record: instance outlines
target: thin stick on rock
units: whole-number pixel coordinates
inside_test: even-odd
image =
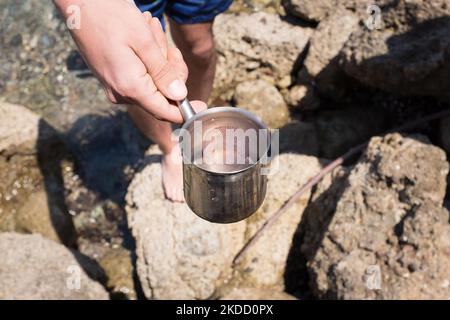
[[[235,257],[233,261],[233,265],[239,264],[243,257],[256,242],[260,239],[264,232],[266,230],[277,221],[280,216],[296,203],[296,201],[306,192],[316,185],[328,174],[341,165],[347,160],[361,152],[369,143],[368,141],[352,148],[342,156],[336,159],[321,170],[318,174],[314,176],[288,199],[274,214],[270,216],[267,220],[241,249]],[[399,127],[393,129],[385,133],[405,131],[411,130],[420,125],[440,118],[445,118],[450,116],[450,110],[446,110],[425,117]]]

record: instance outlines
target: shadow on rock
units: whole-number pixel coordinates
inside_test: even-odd
[[[39,124],[39,131],[37,143],[37,160],[39,168],[42,174],[50,220],[54,230],[59,238],[60,242],[69,247],[76,249],[77,245],[76,240],[77,236],[72,217],[69,213],[70,211],[66,203],[65,185],[64,180],[65,180],[64,173],[68,167],[73,164],[73,160],[72,156],[63,142],[58,136],[54,128],[44,121],[40,119]],[[99,264],[85,255],[75,250],[71,250],[72,254],[79,264],[90,278],[103,284],[107,281],[105,275]],[[35,196],[32,193],[31,197]]]
[[[347,184],[348,173],[343,169],[339,169],[330,176],[326,177],[319,185],[314,188],[310,201],[303,214],[302,218],[294,235],[291,248],[288,257],[284,277],[286,292],[287,292],[299,298],[305,298],[309,299],[314,298],[314,294],[311,290],[309,284],[309,276],[307,266],[307,261],[314,257],[319,248],[331,222],[339,199],[344,191]],[[314,233],[309,231],[314,229]],[[314,198],[317,193],[319,196]]]
[[[112,116],[88,115],[81,118],[65,133],[64,139],[75,156],[78,162],[78,173],[86,187],[98,194],[102,200],[110,199],[120,205],[124,204],[124,199],[133,168],[144,156],[144,152],[150,144],[148,140],[144,139],[131,122],[126,113],[120,112]]]
[[[382,30],[382,32],[370,32],[363,29],[353,33],[341,53],[342,66],[346,73],[364,84],[397,94],[416,96],[433,96],[449,101],[448,91],[449,81],[450,63],[448,31],[450,27],[450,16],[444,16],[419,23],[410,23],[409,27],[406,32],[398,33],[388,30]]]
[[[64,143],[60,140],[55,131],[49,124],[42,120],[39,120],[39,132],[37,142],[37,162],[42,175],[47,199],[47,204],[52,225],[61,243],[74,248],[76,241],[76,233],[72,219],[65,201],[64,172],[65,165],[70,165],[69,162],[71,157],[68,152]]]
[[[128,229],[124,208],[127,189],[136,168],[145,162],[156,159],[144,159],[144,153],[150,144],[136,129],[125,112],[118,112],[112,115],[87,115],[77,120],[69,130],[51,140],[47,139],[49,130],[56,131],[44,121],[40,121],[37,154],[39,167],[43,177],[51,221],[62,243],[63,243],[84,253],[74,252],[74,256],[90,277],[109,287],[109,279],[102,266],[91,258],[95,256],[103,256],[109,254],[105,251],[103,242],[107,241],[110,245],[122,246],[131,252],[131,259],[135,260],[134,241]],[[112,290],[111,298],[126,298],[120,292]],[[134,273],[134,285],[139,286]]]

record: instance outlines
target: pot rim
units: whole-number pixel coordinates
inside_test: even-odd
[[[271,132],[267,125],[261,120],[261,118],[246,110],[238,107],[226,106],[222,106],[220,107],[214,107],[205,110],[196,114],[185,122],[182,126],[182,129],[186,130],[190,127],[193,122],[202,118],[207,115],[223,112],[228,112],[237,113],[244,116],[254,123],[262,129],[266,129],[268,132],[269,140],[264,153],[260,156],[256,162],[244,168],[232,171],[215,171],[209,170],[194,163],[186,164],[183,161],[183,165],[190,165],[194,166],[202,171],[212,174],[223,175],[231,175],[240,173],[248,170],[260,164],[261,160],[266,157],[271,147]]]

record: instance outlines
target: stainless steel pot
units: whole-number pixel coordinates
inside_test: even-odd
[[[185,122],[182,128],[180,140],[183,156],[184,195],[186,202],[192,211],[203,219],[216,223],[231,223],[245,219],[255,212],[261,205],[266,195],[267,177],[264,171],[268,165],[268,153],[270,149],[270,133],[266,125],[258,118],[246,110],[232,107],[215,107],[196,114],[188,101],[179,102],[179,106]],[[224,134],[223,149],[211,148],[211,155],[206,155],[206,150],[214,143],[207,139],[207,135],[212,132]],[[231,132],[248,133],[244,141],[238,141],[239,135],[230,140],[225,136]],[[230,154],[234,154],[233,159],[226,159]],[[257,132],[256,137],[250,133]]]

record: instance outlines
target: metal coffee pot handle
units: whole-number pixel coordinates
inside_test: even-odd
[[[187,98],[181,101],[177,101],[177,104],[179,108],[183,118],[185,122],[187,121],[195,115],[196,113],[192,106]]]

